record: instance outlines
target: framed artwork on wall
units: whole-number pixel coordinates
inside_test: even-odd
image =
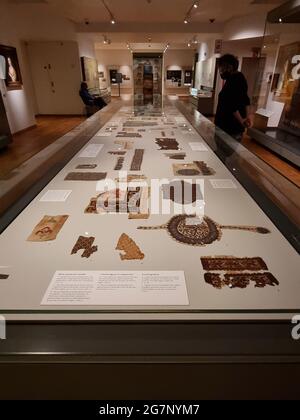
[[[180,70],[167,70],[167,80],[170,80],[176,83],[177,83],[181,82],[182,78],[182,71]]]
[[[16,48],[8,46],[0,45],[0,56],[2,59],[3,67],[5,67],[5,82],[8,90],[18,90],[22,89],[22,78],[18,60],[17,52]]]

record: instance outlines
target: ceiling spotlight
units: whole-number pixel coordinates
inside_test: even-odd
[[[196,8],[198,8],[198,3],[194,3],[193,7]]]
[[[279,22],[282,23],[283,21],[283,19],[281,18],[279,18]]]
[[[191,43],[189,41],[188,46],[189,47],[191,47]]]
[[[185,25],[186,24],[190,23],[189,22],[187,18],[184,20]]]
[[[109,8],[105,1],[106,0],[102,0],[103,5],[107,11],[110,17],[110,23],[113,25],[117,24],[116,23],[115,17],[114,16],[112,12]]]

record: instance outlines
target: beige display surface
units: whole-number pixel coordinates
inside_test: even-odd
[[[293,248],[245,190],[209,148],[205,151],[192,151],[190,144],[204,141],[174,107],[165,107],[165,117],[156,117],[157,126],[135,127],[135,132],[144,128],[141,138],[117,138],[117,133],[121,131],[126,121],[149,123],[144,117],[133,117],[131,108],[124,108],[101,129],[103,133],[112,125],[119,125],[118,129],[109,137],[100,133],[90,140],[91,149],[96,150],[94,145],[104,145],[95,157],[80,157],[87,144],[14,221],[0,236],[0,274],[9,275],[8,279],[0,280],[0,313],[6,315],[8,319],[103,320],[115,319],[150,320],[249,319],[288,319],[300,306],[299,256]],[[139,226],[157,226],[166,224],[173,215],[150,215],[149,219],[129,220],[127,213],[105,215],[84,213],[92,198],[97,196],[97,181],[64,181],[68,173],[76,171],[76,166],[84,164],[97,164],[96,172],[107,173],[107,178],[114,180],[120,173],[114,170],[118,157],[107,152],[116,151],[123,147],[115,140],[134,141],[133,150],[127,150],[124,157],[123,170],[130,170],[135,149],[145,149],[141,170],[128,173],[144,174],[149,179],[180,179],[173,176],[173,164],[203,161],[217,173],[213,176],[185,177],[189,179],[204,179],[205,214],[220,225],[255,226],[269,229],[271,234],[261,234],[248,231],[223,229],[221,239],[203,247],[185,245],[176,241],[164,230],[138,230]],[[46,306],[40,305],[54,275],[59,271],[82,272],[133,271],[184,272],[189,303],[189,306],[141,306],[137,300],[135,306]],[[245,258],[261,257],[280,285],[257,288],[254,283],[243,289],[226,287],[220,290],[205,282],[201,257],[230,256]],[[69,216],[54,241],[42,242],[28,242],[28,238],[36,226],[46,216]],[[124,233],[133,239],[145,256],[142,260],[122,261],[116,247],[120,237]],[[81,258],[82,251],[71,256],[72,249],[80,236],[95,238],[94,245],[99,249],[88,258]],[[167,137],[176,138],[180,151],[163,151],[155,142],[155,138],[161,138],[164,130]],[[39,201],[50,190],[72,190],[65,202],[47,202]],[[214,188],[210,180],[231,180],[237,188]],[[187,153],[184,161],[170,160],[165,153]]]

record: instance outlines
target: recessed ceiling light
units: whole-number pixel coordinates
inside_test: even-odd
[[[282,23],[283,22],[282,18],[279,18],[279,22]]]

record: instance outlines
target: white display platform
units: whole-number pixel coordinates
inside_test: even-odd
[[[289,319],[300,306],[299,256],[293,248],[245,190],[209,148],[205,151],[192,151],[190,143],[205,142],[194,130],[188,131],[191,127],[186,119],[187,128],[177,122],[183,118],[179,111],[170,106],[165,108],[165,117],[156,117],[157,127],[140,127],[146,132],[140,132],[143,138],[116,138],[117,133],[122,130],[123,124],[129,119],[147,123],[143,117],[133,117],[131,108],[123,108],[103,128],[68,164],[46,187],[0,236],[0,274],[9,275],[8,279],[0,280],[0,313],[11,319],[100,320],[147,319],[152,320],[265,319]],[[146,149],[141,171],[128,172],[146,175],[147,179],[174,179],[173,164],[202,161],[215,170],[216,175],[201,177],[205,180],[204,189],[205,214],[221,225],[234,225],[257,226],[269,229],[271,233],[266,235],[236,230],[223,230],[222,239],[210,245],[199,247],[186,246],[173,240],[166,230],[145,231],[136,229],[140,226],[155,226],[167,223],[173,215],[151,215],[148,220],[129,220],[127,214],[107,215],[87,214],[83,213],[92,198],[97,196],[97,181],[64,181],[69,172],[85,172],[75,169],[80,164],[97,164],[97,168],[86,172],[106,172],[108,180],[118,178],[118,171],[113,171],[118,157],[107,152],[119,150],[120,145],[115,144],[115,140],[134,141],[133,149],[126,152],[123,170],[129,170],[135,149]],[[189,305],[185,306],[163,305],[143,306],[137,301],[135,305],[105,306],[41,306],[42,300],[54,276],[57,271],[83,272],[148,271],[184,272]],[[244,289],[231,289],[227,287],[219,290],[206,283],[200,258],[206,256],[261,257],[280,284],[274,287],[256,288],[252,285]],[[27,239],[35,227],[45,215],[70,215],[55,241],[50,242],[28,243]],[[142,261],[122,261],[116,248],[119,238],[124,233],[132,238],[146,256]],[[81,257],[81,253],[70,255],[79,235],[94,237],[99,250],[87,259]],[[181,151],[161,151],[154,139],[162,137],[162,130],[168,137],[177,138]],[[50,190],[72,190],[65,202],[44,202],[40,200]],[[232,180],[236,188],[214,189],[210,180]],[[186,152],[185,161],[172,161],[166,154]],[[95,151],[94,157],[80,157],[89,144]],[[100,134],[112,125],[118,125],[118,130],[112,132],[111,137]]]

